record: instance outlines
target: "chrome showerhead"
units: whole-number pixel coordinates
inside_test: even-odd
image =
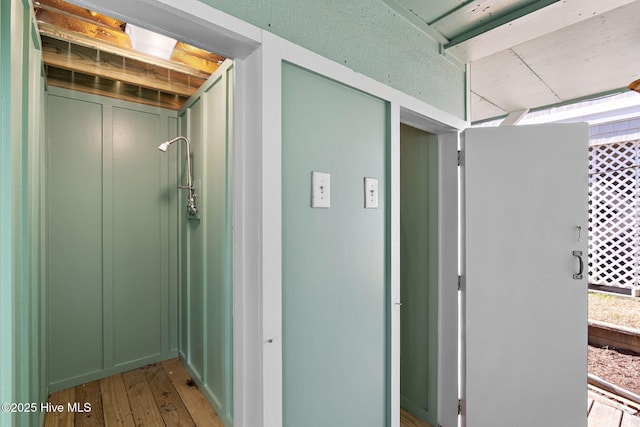
[[[166,152],[168,148],[169,144],[169,142],[164,142],[157,148],[161,151]]]

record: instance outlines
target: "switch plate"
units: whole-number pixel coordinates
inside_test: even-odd
[[[312,171],[312,208],[330,208],[331,197],[330,186],[330,174],[328,173]]]
[[[378,179],[365,177],[364,180],[365,204],[365,208],[370,209],[378,209]]]

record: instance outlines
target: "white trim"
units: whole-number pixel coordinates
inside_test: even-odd
[[[167,36],[169,36],[234,59],[244,59],[254,51],[261,43],[263,30],[209,6],[197,0],[69,0],[71,2],[91,10],[94,10]]]
[[[444,427],[458,427],[458,358],[453,356],[459,354],[458,337],[458,186],[458,132],[454,131],[438,135],[439,154],[438,213],[439,244],[438,249],[438,287],[438,392],[438,424]]]
[[[233,285],[234,307],[233,333],[234,397],[234,425],[238,427],[259,426],[263,425],[262,407],[262,370],[261,295],[255,291],[261,282],[260,260],[262,248],[256,241],[259,237],[260,231],[252,232],[260,221],[261,216],[260,203],[261,192],[260,187],[260,150],[256,146],[261,138],[259,125],[261,111],[252,107],[259,104],[261,81],[260,69],[262,58],[262,47],[243,60],[234,61],[233,108],[233,232]]]
[[[155,0],[158,2],[164,4],[173,16],[182,16],[192,21],[197,16],[202,25],[206,27],[208,31],[216,31],[217,38],[206,42],[222,54],[235,59],[244,59],[254,51],[261,43],[263,30],[212,7],[198,0]],[[199,34],[193,38],[197,40],[203,39]],[[179,35],[185,36],[182,30]],[[196,31],[201,30],[196,27]]]
[[[400,356],[401,334],[400,321],[401,303],[400,280],[400,181],[400,108],[398,104],[391,102],[390,111],[391,130],[389,154],[390,172],[390,201],[391,205],[390,214],[390,240],[389,244],[390,254],[390,311],[391,315],[390,324],[391,335],[390,340],[390,392],[391,400],[390,405],[391,427],[399,427],[400,415]]]
[[[281,82],[282,64],[280,58],[280,39],[266,32],[263,41],[261,109],[262,109],[262,178],[262,216],[261,220],[262,250],[262,292],[263,364],[262,378],[264,427],[281,427],[283,422],[282,347],[282,208],[281,125],[282,119],[281,96]]]

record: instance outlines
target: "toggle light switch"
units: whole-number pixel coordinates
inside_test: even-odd
[[[365,208],[370,209],[378,209],[378,179],[365,177],[364,180],[365,202]]]
[[[330,173],[318,172],[312,171],[312,208],[330,208]]]

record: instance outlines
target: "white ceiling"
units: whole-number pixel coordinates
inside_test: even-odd
[[[470,108],[472,122],[503,116],[525,109],[533,109],[622,90],[632,81],[640,78],[640,0],[382,0],[441,43],[445,50],[469,66],[471,91]]]

